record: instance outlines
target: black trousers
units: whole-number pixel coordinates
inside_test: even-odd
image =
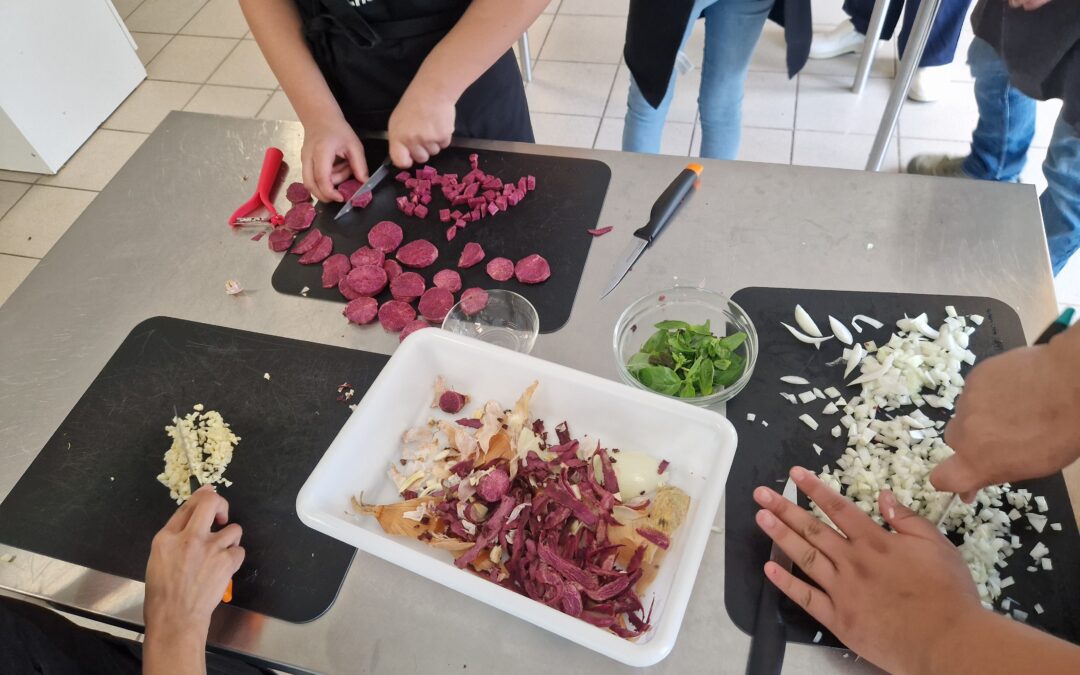
[[[36,605],[0,596],[0,675],[40,674],[45,675],[139,675],[142,670],[142,645],[78,626],[61,615]],[[238,659],[218,654],[207,653],[207,672],[213,674],[262,675],[266,672]]]

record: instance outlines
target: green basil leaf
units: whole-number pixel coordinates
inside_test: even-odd
[[[672,395],[679,391],[682,386],[681,380],[678,376],[672,369],[662,366],[650,366],[640,369],[636,376],[638,380],[648,388],[661,393]]]
[[[697,396],[696,391],[693,382],[688,380],[683,384],[681,389],[679,393],[679,397],[686,398],[692,398]]]
[[[720,339],[720,344],[725,348],[731,350],[735,350],[744,343],[747,338],[746,333],[740,331]]]
[[[627,369],[633,376],[641,369],[650,365],[650,355],[644,352],[640,352],[631,357],[627,364]]]
[[[668,339],[668,332],[661,330],[659,330],[650,337],[643,345],[640,351],[650,354],[654,354],[661,351],[666,347]]]
[[[674,320],[666,320],[655,324],[655,328],[662,331],[666,331],[682,329],[689,329],[691,325],[686,322]]]
[[[697,382],[703,396],[707,396],[713,393],[714,389],[713,381],[714,379],[715,369],[712,361],[707,359],[699,360],[700,366],[697,373]],[[698,367],[697,363],[694,367]]]

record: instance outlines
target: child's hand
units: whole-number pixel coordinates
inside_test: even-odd
[[[352,176],[362,183],[368,179],[368,170],[364,150],[359,138],[345,119],[340,114],[335,117],[304,125],[304,138],[301,152],[303,183],[318,200],[340,202],[345,200],[335,186]]]
[[[414,79],[391,115],[388,127],[389,153],[394,165],[400,168],[408,168],[414,163],[423,164],[450,144],[454,128],[456,111],[454,101]]]
[[[930,672],[940,649],[951,649],[950,634],[959,622],[983,612],[969,571],[955,547],[927,520],[897,503],[891,493],[883,490],[879,499],[881,512],[895,533],[883,530],[853,504],[803,468],[795,467],[790,472],[799,489],[810,497],[843,532],[837,532],[806,511],[765,486],[756,488],[753,498],[764,509],[758,512],[756,522],[817,585],[812,585],[798,579],[772,561],[764,565],[767,578],[857,653],[887,671],[901,673]]]

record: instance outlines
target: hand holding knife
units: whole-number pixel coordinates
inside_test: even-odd
[[[335,215],[334,220],[339,220],[345,215],[353,210],[353,201],[364,194],[372,192],[389,174],[392,167],[391,158],[388,156],[371,175],[367,181],[345,202],[337,214]]]
[[[188,463],[189,471],[189,491],[190,489],[190,482],[193,477],[200,487],[206,485],[202,473],[202,452],[199,453],[200,460],[197,466],[195,460],[195,453],[191,447],[185,434],[181,426],[182,419],[178,414],[176,407],[174,405],[174,415],[173,422],[175,430],[175,439],[180,446]],[[233,581],[230,579],[222,598],[222,602],[227,603],[231,602],[233,594]]]
[[[648,223],[633,233],[635,238],[622,258],[617,262],[610,280],[601,296],[601,300],[614,290],[645,251],[659,236],[691,191],[699,186],[699,178],[703,168],[700,164],[691,163],[683,170],[658,198],[652,207]]]
[[[750,675],[772,675],[780,673],[786,648],[786,628],[779,611],[779,605],[781,593],[777,587],[762,575],[762,584],[753,632],[746,673]],[[788,571],[792,569],[792,560],[785,554],[777,543],[773,542],[769,558]],[[797,489],[793,480],[789,476],[782,493],[784,498],[797,504]]]

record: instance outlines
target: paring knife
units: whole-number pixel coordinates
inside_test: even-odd
[[[188,463],[190,475],[189,478],[189,484],[192,477],[196,479],[201,488],[204,484],[201,472],[196,473],[195,468],[194,455],[185,435],[180,428],[181,420],[174,405],[174,416],[173,423],[176,428],[176,439],[184,453]],[[233,595],[233,581],[230,579],[222,598],[222,602],[227,603],[231,602]]]
[[[346,200],[343,206],[335,216],[333,220],[337,220],[353,210],[352,200],[365,193],[371,192],[389,175],[392,165],[389,155],[370,176],[368,180],[354,193],[350,199]]]
[[[768,578],[764,578],[759,600],[746,671],[747,675],[773,675],[780,674],[786,648],[786,627],[779,611],[780,591]],[[792,569],[792,561],[774,541],[769,558],[788,571]],[[789,476],[783,491],[783,498],[797,504],[797,488]]]
[[[602,299],[615,289],[645,251],[661,233],[691,191],[699,186],[699,178],[703,168],[700,164],[690,163],[663,192],[653,205],[648,223],[633,233],[634,239],[622,258],[617,262],[610,280],[600,298]]]
[[[1032,345],[1044,345],[1050,342],[1052,338],[1068,329],[1072,323],[1075,313],[1074,308],[1066,308],[1052,324],[1043,331]],[[940,514],[935,520],[935,527],[940,528],[948,516],[960,502],[960,496],[956,493],[948,493],[950,496],[945,506]]]

